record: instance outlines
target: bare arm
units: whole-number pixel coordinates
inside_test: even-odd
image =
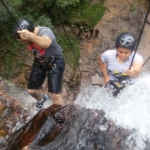
[[[110,80],[107,70],[106,63],[104,63],[101,59],[101,55],[99,55],[98,60],[99,66],[103,74],[105,83],[106,83]]]
[[[134,78],[138,77],[142,69],[143,62],[141,61],[136,61],[134,62],[133,63],[133,64],[130,70],[129,69],[126,71],[127,75],[133,77]]]
[[[52,41],[49,37],[43,36],[39,36],[33,33],[28,31],[29,30],[21,30],[23,31],[18,31],[18,32],[20,35],[21,39],[30,41],[34,43],[42,48],[46,48],[49,47],[52,42]]]

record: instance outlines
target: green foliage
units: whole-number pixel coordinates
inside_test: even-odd
[[[16,7],[16,6],[21,4],[21,0],[7,0],[11,5]]]
[[[93,26],[97,24],[102,17],[105,11],[105,9],[104,5],[100,3],[101,4],[95,4],[90,7],[89,6],[89,10],[85,11],[83,17],[82,18],[83,19],[85,18],[83,18],[85,14],[86,19],[87,17],[88,19],[86,20],[90,23],[87,25],[92,26]]]
[[[134,3],[130,4],[130,11],[135,11],[138,5],[139,7],[141,5],[141,1],[139,0],[133,0],[133,2]]]
[[[84,24],[88,27],[90,27],[96,25],[97,22],[98,24],[98,22],[102,17],[106,9],[104,6],[104,0],[103,2],[96,4],[92,4],[88,3],[87,5],[83,7],[83,5],[78,7],[78,8],[74,10],[73,8],[72,13],[71,12],[70,14],[71,10],[69,7],[65,12],[66,20],[70,20],[70,22],[75,22],[80,24]]]
[[[92,5],[90,0],[40,0],[42,1],[36,0],[5,0],[6,5],[10,12],[13,17],[11,17],[1,3],[0,6],[0,27],[1,25],[0,32],[1,36],[0,37],[1,42],[0,51],[1,51],[0,56],[0,62],[2,65],[0,71],[3,71],[3,76],[8,79],[12,76],[12,72],[17,66],[20,70],[23,66],[23,60],[19,60],[19,62],[15,59],[19,51],[21,46],[14,38],[12,34],[12,28],[14,24],[14,21],[18,19],[18,18],[22,18],[26,19],[30,21],[35,25],[45,26],[49,27],[53,30],[56,35],[58,42],[61,46],[63,50],[63,53],[66,63],[70,64],[73,68],[77,67],[80,54],[78,44],[79,46],[79,42],[74,34],[69,34],[70,42],[67,38],[66,35],[62,33],[63,32],[59,33],[54,30],[53,24],[60,26],[62,22],[66,21],[73,22],[80,22],[88,24],[88,26],[94,26],[101,18],[105,10],[103,0],[101,3]]]
[[[5,46],[6,49],[4,50],[3,51],[0,56],[0,63],[1,63],[3,67],[0,69],[3,69],[3,73],[1,70],[1,75],[7,79],[10,78],[11,74],[12,76],[12,70],[13,72],[14,68],[18,68],[19,66],[21,69],[20,64],[21,63],[22,63],[21,61],[19,62],[16,61],[17,56],[19,49],[20,51],[21,44],[17,42],[12,38],[8,40],[9,42],[8,47]]]
[[[41,16],[40,16],[38,20],[36,20],[34,24],[36,25],[45,26],[46,26],[52,29],[54,28],[50,18],[44,14]]]
[[[75,35],[69,34],[69,41],[68,38],[64,35],[66,34],[60,34],[58,35],[57,36],[57,40],[61,47],[62,47],[63,51],[63,55],[66,63],[67,63],[71,66],[73,67],[71,68],[76,68],[78,65],[78,61],[80,56],[79,49],[78,43],[79,44],[77,40],[74,36]]]
[[[67,8],[65,7],[72,6],[70,7],[74,6],[77,6],[80,2],[80,0],[57,0],[56,3],[57,6],[63,8]]]

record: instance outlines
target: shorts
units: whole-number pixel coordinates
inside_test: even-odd
[[[48,92],[57,94],[61,93],[62,89],[62,84],[63,74],[65,67],[65,63],[63,58],[59,58],[59,60],[53,62],[51,67],[50,68],[47,64],[47,66],[43,65],[45,66],[39,65],[39,66],[34,64],[30,75],[28,85],[28,89],[33,89],[31,90],[40,89],[42,88],[42,84],[43,84],[46,78],[47,75],[48,81]]]

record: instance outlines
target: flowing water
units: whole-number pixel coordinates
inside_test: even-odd
[[[1,135],[5,135],[4,137],[9,134],[13,133],[17,130],[19,129],[33,117],[39,110],[35,108],[36,102],[36,100],[31,96],[27,93],[27,90],[21,89],[20,89],[14,85],[16,84],[3,80],[0,76],[0,86],[3,87],[3,90],[8,96],[13,98],[19,101],[23,109],[22,112],[22,114],[12,116],[11,108],[9,111],[9,107],[4,108],[3,111],[0,112],[0,120],[3,120],[3,122],[0,121],[0,144],[1,144],[3,140],[3,136]],[[44,107],[45,108],[49,107],[52,103],[52,102],[53,101],[49,100],[45,102]],[[24,113],[26,113],[29,115],[24,119],[23,119]],[[1,134],[2,130],[5,134]],[[4,115],[2,119],[2,114]],[[14,116],[16,118],[14,119],[13,119]],[[5,117],[8,116],[8,118]],[[12,117],[12,119],[10,119],[11,117]],[[0,110],[2,109],[1,107]]]
[[[112,120],[118,126],[131,130],[135,130],[134,134],[131,135],[126,142],[130,147],[130,139],[133,139],[132,138],[136,141],[136,145],[134,149],[135,150],[143,150],[145,147],[145,140],[150,140],[150,73],[143,73],[137,83],[128,87],[121,93],[115,98],[111,97],[113,96],[107,92],[103,87],[101,88],[95,86],[91,86],[87,87],[80,92],[76,100],[75,99],[75,104],[91,109],[96,109],[101,110],[101,109],[105,111],[107,119]]]
[[[128,137],[125,142],[127,146],[128,144],[128,148],[127,150],[145,150],[146,145],[145,141],[150,141],[150,108],[150,95],[149,97],[150,89],[150,73],[143,73],[137,83],[128,87],[118,95],[119,96],[114,98],[110,93],[108,93],[104,87],[90,86],[87,87],[82,90],[78,95],[74,103],[83,107],[94,110],[104,110],[105,114],[105,117],[109,120],[113,121],[117,126],[133,131],[129,137]],[[30,114],[27,119],[26,122],[32,118],[37,112],[33,107],[29,107],[36,102],[27,92],[19,90],[12,85],[11,85],[9,89],[8,91],[7,89],[7,94],[14,97],[18,99],[21,99],[24,104],[24,108],[27,109]],[[13,132],[21,127],[23,124],[18,120],[16,126],[12,128]],[[46,108],[50,106],[51,105],[51,101],[50,100],[45,104],[44,108]],[[103,131],[107,130],[107,126],[100,126],[100,130]],[[133,149],[133,138],[136,143]],[[8,127],[11,123],[12,122],[8,123]]]

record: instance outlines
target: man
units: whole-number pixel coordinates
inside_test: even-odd
[[[92,38],[94,32],[94,28],[91,27],[90,30],[90,38]]]
[[[94,39],[97,38],[98,38],[99,33],[99,29],[97,27],[95,30],[95,34]]]
[[[126,32],[127,33],[123,33],[117,37],[116,44],[116,49],[114,50],[110,50],[106,51],[100,55],[98,59],[100,68],[104,77],[104,80],[107,86],[112,90],[115,95],[117,95],[119,92],[124,86],[124,84],[122,83],[128,82],[128,84],[132,84],[136,82],[139,75],[142,69],[143,61],[143,60],[142,56],[136,53],[134,59],[133,58],[133,57],[135,52],[134,51],[136,44],[136,39],[134,35],[130,33]],[[133,62],[131,68],[130,67],[132,60],[132,58],[133,60]],[[120,90],[115,90],[118,88]]]
[[[78,37],[80,38],[80,37],[83,33],[83,26],[81,26],[78,33]]]
[[[62,56],[62,49],[57,42],[55,36],[50,28],[46,27],[37,26],[33,26],[33,24],[28,21],[24,19],[19,19],[14,26],[14,30],[13,28],[15,38],[19,41],[28,46],[28,50],[32,52],[34,56],[33,68],[32,69],[29,80],[28,85],[28,93],[36,99],[37,101],[36,107],[38,108],[42,108],[44,103],[47,99],[46,95],[43,95],[41,90],[42,86],[43,83],[47,75],[48,81],[48,90],[50,94],[51,99],[52,97],[53,104],[60,105],[64,105],[63,99],[61,94],[62,86],[63,73],[65,68],[65,64],[64,60]]]
[[[89,36],[89,32],[88,29],[85,29],[84,33],[86,38],[90,37]]]

